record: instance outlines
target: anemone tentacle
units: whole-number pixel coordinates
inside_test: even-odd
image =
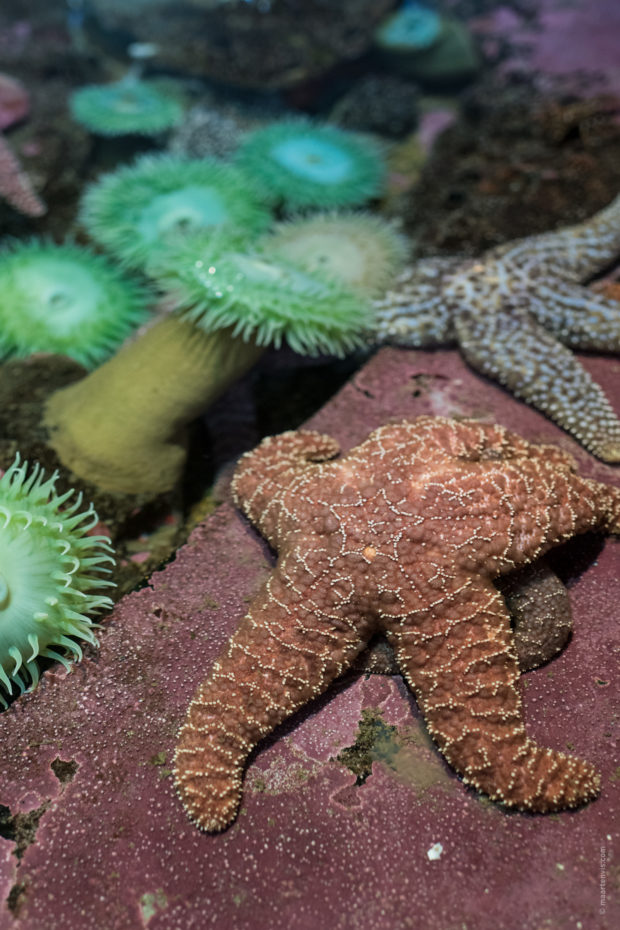
[[[96,645],[92,615],[113,605],[111,599],[100,591],[113,586],[113,582],[105,578],[114,563],[113,550],[106,535],[89,535],[99,519],[92,505],[80,511],[82,496],[70,491],[58,495],[55,489],[58,471],[48,477],[37,463],[29,470],[18,454],[12,464],[0,478],[0,651],[0,682],[7,694],[12,696],[15,686],[23,693],[29,680],[29,689],[34,688],[39,680],[38,657],[52,658],[69,667],[69,657],[53,647],[61,647],[79,661],[83,653],[77,639]],[[0,705],[6,706],[7,702],[0,688]]]
[[[232,336],[264,346],[271,344],[278,347],[285,341],[297,352],[310,355],[328,353],[340,355],[362,344],[362,331],[372,318],[370,301],[341,282],[318,271],[311,273],[299,265],[278,256],[272,257],[267,250],[258,248],[246,253],[223,249],[205,253],[190,242],[169,253],[168,260],[156,271],[158,285],[167,290],[177,313],[208,333],[230,328]]]
[[[336,208],[363,204],[380,193],[383,184],[385,169],[378,145],[372,139],[332,126],[299,118],[280,120],[249,134],[236,153],[236,162],[264,191],[273,202],[281,202],[288,208]]]
[[[22,357],[41,351],[65,354],[88,367],[98,364],[114,351],[122,342],[146,317],[146,291],[140,284],[120,272],[104,257],[72,243],[59,244],[34,239],[10,245],[0,253],[0,355]]]
[[[250,241],[267,228],[271,221],[271,216],[256,188],[240,169],[213,159],[189,159],[165,154],[140,156],[135,162],[104,175],[87,188],[81,203],[80,221],[91,237],[128,266],[143,269],[151,261],[167,251],[169,245],[185,239],[216,232],[227,237],[231,245],[238,247]]]

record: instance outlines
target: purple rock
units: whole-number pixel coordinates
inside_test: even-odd
[[[0,802],[6,809],[24,853],[18,863],[12,839],[0,839],[3,892],[1,930],[203,930],[211,927],[238,930],[392,930],[399,928],[498,930],[619,926],[620,917],[610,896],[601,914],[601,874],[611,883],[611,864],[601,873],[601,855],[611,857],[611,837],[618,837],[614,800],[613,705],[614,637],[620,600],[617,541],[605,540],[595,561],[570,582],[576,632],[566,651],[549,665],[525,676],[522,683],[528,731],[543,744],[573,751],[596,764],[602,774],[601,798],[578,811],[544,816],[509,813],[463,786],[430,742],[412,696],[400,678],[352,678],[341,682],[277,730],[253,755],[246,775],[244,799],[238,821],[222,835],[203,835],[188,820],[175,795],[169,771],[176,733],[193,691],[236,626],[274,560],[264,542],[232,507],[226,504],[196,529],[172,563],[153,577],[149,586],[124,598],[101,626],[101,648],[67,674],[61,668],[47,671],[39,688],[0,715]],[[457,352],[427,353],[384,348],[308,424],[335,435],[346,448],[387,420],[430,413],[496,419],[532,439],[555,441],[573,453],[586,473],[618,485],[620,472],[594,460],[551,422],[468,370]],[[335,757],[354,743],[364,709],[382,720],[386,734],[384,753],[362,783]],[[620,360],[586,357],[583,364],[616,401]],[[26,836],[39,811],[35,838]]]
[[[538,0],[526,18],[510,7],[499,6],[488,15],[475,19],[470,24],[482,44],[483,51],[488,49],[492,57],[496,41],[508,42],[510,51],[502,66],[504,73],[518,72],[539,83],[541,88],[558,81],[564,90],[582,96],[604,93],[620,95],[620,4],[615,0]]]

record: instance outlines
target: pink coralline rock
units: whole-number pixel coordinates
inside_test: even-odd
[[[470,25],[484,46],[499,40],[508,43],[510,51],[502,66],[504,73],[521,72],[539,82],[543,88],[549,81],[559,80],[563,89],[581,95],[585,93],[607,93],[620,95],[620,4],[615,0],[538,0],[532,11],[534,15],[527,18],[508,6],[499,6],[491,13],[473,20]]]
[[[0,73],[0,197],[4,198],[13,208],[30,217],[38,217],[46,213],[46,207],[35,191],[27,175],[23,170],[19,160],[9,145],[3,134],[3,130],[24,119],[29,114],[30,104],[28,93],[21,83],[7,74]]]
[[[612,837],[617,836],[612,736],[617,658],[614,642],[620,600],[619,543],[614,540],[583,541],[566,555],[575,628],[572,642],[552,664],[524,676],[522,684],[528,732],[543,744],[574,752],[602,771],[601,798],[577,811],[548,816],[509,813],[468,790],[443,762],[429,740],[413,698],[399,677],[353,677],[341,682],[275,732],[250,759],[240,817],[221,835],[204,835],[189,822],[173,790],[170,767],[176,732],[192,695],[268,573],[273,558],[260,537],[228,503],[196,529],[173,561],[141,590],[126,596],[101,626],[101,647],[70,672],[48,669],[38,690],[19,699],[0,719],[0,804],[5,807],[0,853],[3,896],[0,930],[222,930],[367,930],[475,928],[479,930],[558,930],[620,926],[620,912],[612,897]],[[383,348],[307,425],[334,435],[346,449],[388,420],[428,413],[494,419],[534,440],[554,441],[575,455],[584,474],[620,485],[620,472],[593,459],[551,422],[469,371],[456,352],[426,353]],[[381,732],[371,769],[358,779],[337,757],[355,743],[361,719],[374,720]],[[620,360],[586,357],[582,363],[617,402]],[[601,874],[607,882],[607,899],[602,900]],[[13,855],[17,838],[22,858]]]

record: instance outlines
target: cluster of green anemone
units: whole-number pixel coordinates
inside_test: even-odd
[[[165,154],[143,156],[94,182],[84,193],[79,222],[93,240],[126,267],[147,276],[162,297],[161,305],[169,312],[85,380],[58,393],[48,402],[46,422],[55,450],[65,464],[111,491],[152,494],[168,490],[177,482],[186,455],[176,437],[181,427],[199,414],[254,362],[265,346],[287,344],[303,354],[342,354],[359,346],[372,324],[372,298],[382,291],[404,259],[403,241],[390,225],[357,208],[381,193],[385,167],[375,143],[356,134],[300,118],[276,122],[247,135],[230,164],[210,159],[185,159]],[[165,393],[161,386],[161,372],[166,372]],[[275,224],[276,214],[289,218]]]
[[[158,154],[144,156],[96,180],[84,192],[78,220],[102,255],[82,246],[36,241],[9,244],[0,255],[0,351],[5,357],[41,351],[67,354],[95,370],[82,379],[50,395],[44,415],[50,446],[65,466],[105,491],[153,495],[170,490],[179,479],[185,460],[183,428],[252,364],[267,345],[287,343],[302,354],[343,353],[358,346],[372,321],[371,300],[384,289],[405,256],[403,241],[390,225],[358,208],[380,193],[385,170],[374,143],[348,132],[298,119],[273,124],[248,136],[231,163]],[[80,656],[79,639],[94,643],[90,613],[110,605],[109,598],[93,591],[107,584],[99,579],[111,558],[108,540],[87,535],[97,518],[92,508],[80,513],[80,501],[55,493],[56,475],[46,480],[39,469],[30,472],[17,460],[0,480],[0,682],[7,693],[37,684],[39,655],[66,662],[66,653]],[[163,312],[128,341],[127,337],[145,320],[148,294],[159,294]]]
[[[248,135],[230,165],[211,159],[185,159],[167,155],[146,156],[99,179],[86,190],[79,219],[91,238],[126,266],[146,273],[158,287],[171,295],[175,310],[208,331],[230,327],[245,339],[254,338],[261,344],[286,340],[299,351],[340,353],[352,347],[370,318],[370,298],[381,289],[403,257],[402,241],[389,225],[366,213],[336,213],[343,208],[358,207],[381,192],[385,166],[374,143],[353,133],[301,119],[279,121]],[[299,216],[273,229],[274,210]],[[326,247],[317,259],[321,238]]]
[[[169,489],[178,478],[185,453],[169,438],[205,407],[251,364],[265,346],[287,343],[298,352],[342,354],[360,345],[372,321],[372,298],[384,288],[405,256],[402,240],[391,226],[358,209],[381,192],[385,168],[376,144],[362,136],[300,118],[278,121],[247,135],[230,163],[150,153],[99,178],[85,189],[78,220],[92,242],[117,264],[76,246],[33,243],[6,249],[0,263],[0,349],[5,355],[42,351],[63,352],[88,365],[99,365],[87,379],[51,397],[45,414],[51,444],[65,465],[107,490],[147,494]],[[168,312],[117,351],[119,345],[145,316],[145,283]],[[161,374],[175,365],[174,386],[166,380],[166,400],[161,399]]]
[[[87,366],[100,365],[146,317],[147,291],[143,285],[145,275],[156,290],[171,287],[179,309],[179,293],[187,292],[189,302],[196,296],[197,267],[192,263],[218,260],[217,288],[206,288],[203,300],[218,301],[219,313],[208,314],[207,327],[235,321],[232,291],[240,295],[238,329],[249,335],[260,303],[259,341],[272,331],[277,342],[283,337],[305,351],[348,351],[368,320],[370,298],[391,275],[402,249],[393,230],[364,213],[349,214],[346,219],[333,211],[360,206],[381,192],[385,165],[375,143],[356,134],[299,118],[278,121],[248,135],[230,164],[211,159],[187,159],[166,154],[146,155],[103,176],[85,189],[79,219],[93,243],[121,265],[122,273],[103,257],[86,248],[41,242],[15,243],[0,252],[0,352],[4,357],[42,351],[66,353]],[[296,276],[295,310],[287,320],[278,308],[294,288],[293,278],[283,270],[273,278],[270,289],[260,289],[256,274],[258,255],[261,262],[290,262],[321,282],[308,289],[309,279]],[[329,260],[308,262],[306,254],[313,254],[319,237],[330,237]],[[280,227],[275,237],[266,236],[276,213],[302,216]],[[119,82],[128,102],[143,82],[133,78]],[[343,327],[324,324],[320,310],[343,320]],[[85,88],[72,100],[73,107],[97,94]],[[364,271],[357,285],[346,268],[361,268],[363,254]],[[113,101],[122,92],[116,85],[105,85]],[[227,314],[221,313],[220,289],[226,296]],[[200,316],[192,305],[189,316],[196,321]],[[313,322],[317,321],[317,340],[312,340]],[[307,333],[302,341],[297,337],[301,326]],[[343,312],[333,311],[338,300]],[[319,220],[307,214],[322,212]],[[361,248],[359,260],[350,259]],[[254,255],[253,259],[229,256]],[[247,313],[248,300],[255,308]],[[235,281],[226,280],[227,270]]]

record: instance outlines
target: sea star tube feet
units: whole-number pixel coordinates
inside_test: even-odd
[[[198,689],[181,730],[175,760],[175,782],[191,820],[207,831],[223,830],[235,817],[241,798],[243,767],[252,748],[279,723],[320,693],[348,667],[375,633],[383,630],[426,718],[429,731],[448,763],[472,786],[510,807],[542,813],[577,806],[595,797],[600,784],[595,770],[588,762],[536,745],[526,734],[517,682],[519,671],[508,611],[492,579],[524,566],[573,535],[593,529],[620,533],[620,490],[576,475],[573,459],[555,447],[530,443],[500,426],[425,416],[380,427],[355,449],[333,462],[338,447],[330,437],[305,430],[268,438],[240,460],[232,483],[236,503],[279,553],[277,565],[207,679]]]
[[[553,232],[528,237],[488,250],[479,259],[424,258],[404,270],[386,296],[375,302],[376,323],[374,340],[398,345],[424,347],[457,342],[468,364],[548,416],[571,434],[594,455],[607,462],[620,462],[620,422],[607,397],[570,350],[620,352],[620,303],[580,285],[598,273],[620,255],[620,195],[609,206],[585,222]]]

